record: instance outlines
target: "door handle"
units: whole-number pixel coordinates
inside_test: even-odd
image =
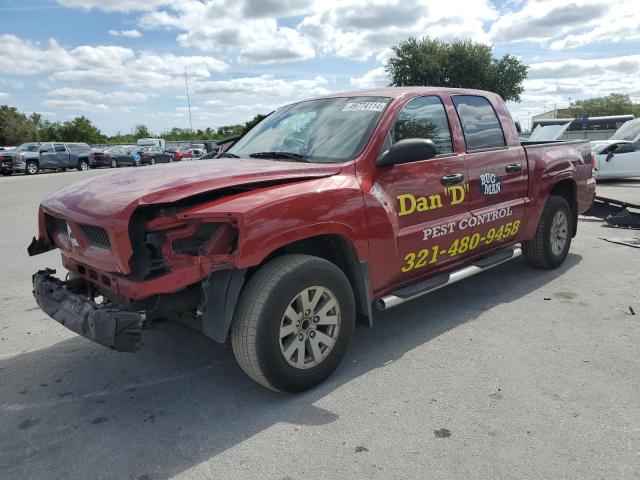
[[[451,174],[441,177],[441,183],[446,186],[453,185],[455,185],[461,183],[463,179],[464,178],[462,173],[454,173],[456,174]]]
[[[505,167],[506,172],[509,173],[514,173],[518,172],[522,170],[522,165],[518,163],[513,163],[515,164],[510,164]]]

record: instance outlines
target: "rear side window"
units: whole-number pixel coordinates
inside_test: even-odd
[[[446,113],[443,105],[441,101],[438,97],[430,96],[420,97],[410,100],[402,109],[399,114],[391,131],[391,136],[392,144],[404,139],[416,138],[432,140],[437,148],[438,154],[447,154],[453,152],[451,136]]]
[[[472,150],[503,147],[506,145],[504,134],[494,109],[485,97],[476,96],[456,95],[453,99],[463,129],[467,150]]]
[[[40,149],[41,152],[53,152],[53,146],[50,144],[44,144]]]
[[[56,152],[64,152],[66,151],[64,145],[62,144],[55,144],[54,147]]]

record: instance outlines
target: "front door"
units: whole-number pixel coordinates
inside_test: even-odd
[[[438,96],[425,96],[412,99],[400,110],[383,149],[403,139],[419,138],[432,140],[438,149],[438,155],[431,159],[385,167],[376,167],[372,192],[376,192],[395,218],[396,252],[395,271],[386,274],[392,284],[401,285],[429,275],[458,261],[465,255],[465,251],[451,249],[459,235],[458,224],[469,217],[467,197],[467,170],[463,154],[455,154],[445,108]]]
[[[613,145],[608,149],[610,153],[602,156],[602,160],[599,163],[599,171],[603,178],[616,178],[636,176],[640,176],[640,142],[634,143],[619,143]]]
[[[472,217],[462,226],[471,233],[468,248],[476,253],[493,249],[514,240],[520,228],[524,211],[524,204],[527,193],[527,166],[524,148],[512,141],[508,141],[497,115],[487,98],[481,96],[465,95],[454,95],[452,98],[463,130],[466,147],[465,157],[469,176],[469,209]]]

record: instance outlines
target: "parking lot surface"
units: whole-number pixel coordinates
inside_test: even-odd
[[[304,394],[287,396],[268,391],[251,382],[236,364],[230,348],[212,342],[192,331],[164,322],[145,332],[143,349],[137,354],[115,353],[67,331],[38,310],[31,293],[31,274],[42,267],[62,268],[57,250],[29,259],[25,250],[36,230],[38,201],[54,190],[86,177],[109,174],[109,170],[0,178],[2,240],[0,246],[0,479],[160,479],[169,478],[212,479],[473,478],[605,479],[640,478],[640,249],[605,242],[598,237],[638,237],[640,232],[606,228],[595,219],[581,219],[568,259],[557,271],[534,270],[521,258],[392,310],[376,313],[374,329],[358,326],[349,354],[329,381]],[[599,184],[598,194],[640,204],[640,180]]]

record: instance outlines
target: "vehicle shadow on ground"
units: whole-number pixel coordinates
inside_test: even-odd
[[[112,478],[161,479],[168,478],[206,461],[275,425],[284,423],[293,435],[296,426],[326,425],[339,419],[338,414],[314,405],[345,384],[400,358],[415,348],[501,304],[508,304],[532,293],[579,263],[582,257],[571,253],[559,269],[548,271],[533,269],[521,258],[386,312],[376,313],[373,330],[359,325],[350,351],[334,375],[322,385],[306,393],[287,396],[265,390],[248,379],[236,364],[231,350],[177,325],[164,323],[145,333],[145,346],[135,355],[113,353],[78,336],[48,348],[0,360],[0,467],[6,478]],[[63,328],[44,318],[54,328]]]

